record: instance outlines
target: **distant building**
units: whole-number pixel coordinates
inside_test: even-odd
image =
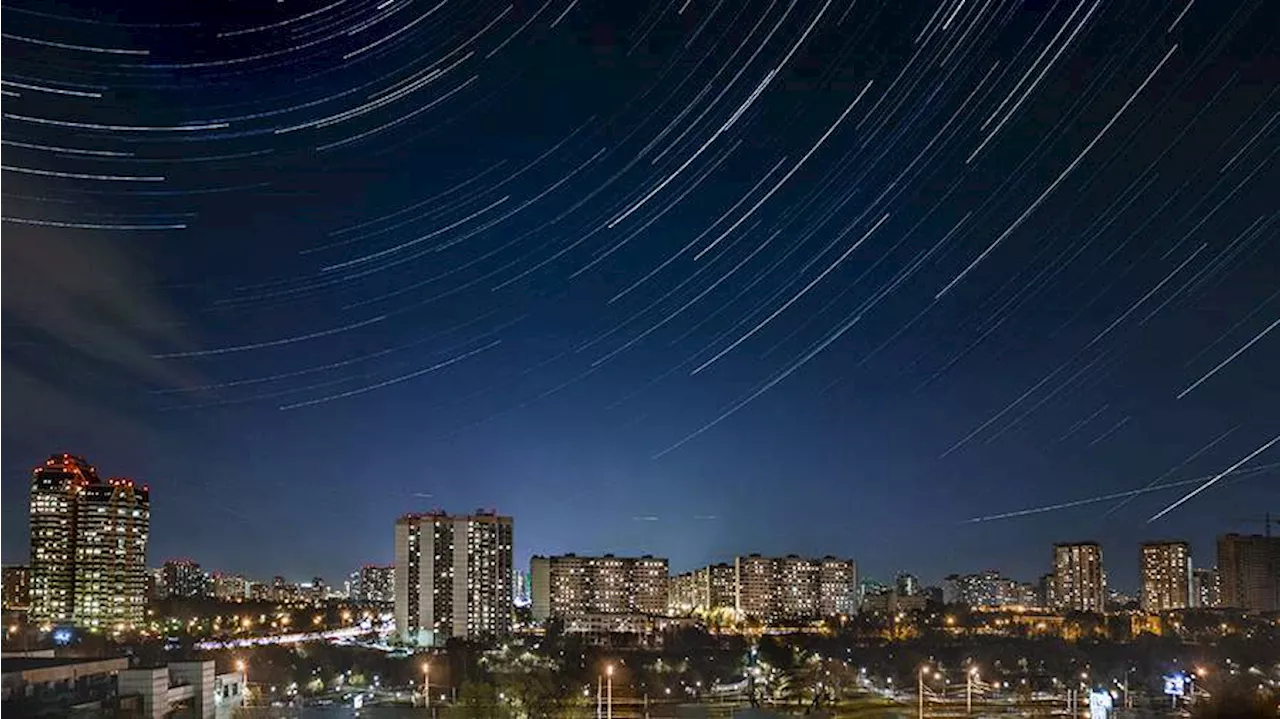
[[[212,576],[212,592],[214,597],[220,601],[233,602],[241,602],[249,598],[249,581],[244,575],[215,572]]]
[[[1144,542],[1140,548],[1140,605],[1145,612],[1161,612],[1192,607],[1191,556],[1189,544],[1183,541]]]
[[[630,614],[662,615],[666,612],[668,601],[668,561],[664,558],[644,557],[586,556],[569,554],[549,557],[535,556],[531,561],[530,579],[532,617],[541,622],[552,617],[563,618],[587,615]]]
[[[669,598],[669,612],[677,616],[695,612],[704,612],[735,608],[736,601],[736,583],[734,566],[721,563],[706,566],[671,578]]]
[[[1221,604],[1221,596],[1219,576],[1216,567],[1193,569],[1192,576],[1191,606],[1198,608],[1218,608]]]
[[[1037,592],[1038,606],[1045,608],[1052,608],[1057,606],[1053,591],[1054,573],[1048,573],[1041,576],[1038,581]]]
[[[530,606],[532,601],[531,576],[531,572],[520,572],[518,571],[514,573],[513,588],[513,601],[516,607],[526,607]]]
[[[167,597],[184,598],[203,598],[209,595],[209,578],[201,568],[201,565],[193,560],[185,558],[175,558],[164,561],[163,570],[163,580]]]
[[[768,558],[753,554],[735,558],[736,610],[740,616],[772,623],[788,620],[801,620],[836,614],[847,614],[856,612],[858,579],[856,565],[852,560],[842,560],[830,557],[819,560],[811,560],[792,555],[780,558]]]
[[[922,589],[921,593],[927,602],[931,602],[936,604],[940,604],[944,603],[944,591],[941,587],[935,586],[927,586]]]
[[[946,578],[946,587],[944,595],[948,603],[958,603],[973,607],[1040,606],[1037,589],[1033,585],[1022,583],[1003,576],[997,570],[988,570],[979,574],[951,575]]]
[[[32,617],[46,623],[72,623],[94,629],[127,629],[143,622],[146,593],[145,557],[150,525],[149,489],[128,479],[100,480],[95,469],[82,458],[66,454],[52,456],[33,471],[30,495],[30,588]]]
[[[355,589],[353,598],[360,601],[384,603],[394,602],[395,596],[395,565],[365,565],[359,570],[358,583]]]
[[[1220,536],[1217,541],[1217,567],[1220,579],[1221,595],[1221,606],[1238,609],[1268,612],[1280,611],[1280,537],[1257,535],[1242,535],[1233,533]]]
[[[417,645],[441,645],[450,637],[473,638],[508,634],[511,628],[513,609],[512,592],[513,522],[511,517],[482,511],[472,515],[450,515],[440,512],[404,515],[395,524],[395,627],[402,642]]]
[[[1105,609],[1106,583],[1101,546],[1095,542],[1061,543],[1054,545],[1053,561],[1054,571],[1053,589],[1055,610],[1103,613]]]
[[[919,580],[912,574],[903,572],[898,574],[895,578],[895,590],[898,596],[913,596],[919,593],[920,589]]]
[[[30,568],[23,565],[10,565],[3,567],[2,587],[3,593],[2,608],[7,611],[27,611],[30,607]]]

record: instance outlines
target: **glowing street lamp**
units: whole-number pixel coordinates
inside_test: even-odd
[[[978,669],[972,666],[967,673],[966,692],[966,714],[972,714],[972,697],[973,685],[978,679]]]
[[[430,706],[430,677],[429,675],[430,665],[429,661],[424,661],[422,665],[424,688],[424,698],[425,706],[429,708]]]

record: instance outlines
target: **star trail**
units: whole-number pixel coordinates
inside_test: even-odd
[[[1280,352],[1280,174],[1280,16],[1262,0],[1223,3],[1075,0],[779,0],[612,3],[593,0],[302,0],[250,4],[18,2],[3,6],[4,473],[10,499],[24,493],[30,466],[55,450],[79,453],[155,486],[153,555],[200,554],[214,567],[336,576],[363,562],[389,560],[391,518],[429,501],[456,510],[495,505],[518,517],[518,552],[647,551],[673,558],[673,569],[749,551],[852,554],[875,576],[908,567],[927,574],[996,556],[1012,574],[1035,574],[1053,540],[1188,537],[1199,552],[1251,510],[1280,510],[1276,471]],[[5,505],[5,561],[25,553],[24,505]]]

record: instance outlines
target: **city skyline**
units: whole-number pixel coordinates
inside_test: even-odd
[[[1172,591],[1176,595],[1181,591],[1182,600],[1172,600],[1167,597],[1151,606],[1170,608],[1193,606],[1193,595],[1196,590],[1193,584],[1192,575],[1194,571],[1206,568],[1217,570],[1217,562],[1222,555],[1224,540],[1229,537],[1242,536],[1246,538],[1261,539],[1263,534],[1224,532],[1216,535],[1215,552],[1207,562],[1198,564],[1193,560],[1192,545],[1184,540],[1143,540],[1138,543],[1140,554],[1137,564],[1136,583],[1135,587],[1123,586],[1141,597],[1144,606],[1148,604],[1146,594],[1155,590],[1152,582],[1163,585],[1172,581],[1166,574],[1167,568],[1159,570],[1161,577],[1157,580],[1152,579],[1152,558],[1148,556],[1148,551],[1159,548],[1166,552],[1169,547],[1178,547],[1178,561],[1184,565],[1181,589],[1161,586],[1159,590],[1166,594]],[[200,563],[188,557],[168,557],[163,559],[163,566],[153,563],[156,572],[163,569],[166,577],[174,565],[191,565],[203,580],[212,584],[221,575],[242,582],[253,582],[246,579],[246,572],[222,567],[211,572],[200,573]],[[84,478],[78,481],[82,484],[99,482],[95,469],[82,458],[68,453],[53,456],[44,465],[36,466],[32,489],[35,493],[42,472],[60,462],[74,468],[80,467]],[[394,562],[384,563],[365,561],[355,572],[338,574],[338,576],[349,577],[346,581],[358,586],[365,570],[394,569]],[[546,556],[536,549],[528,549],[517,547],[513,550],[513,557],[528,556],[523,565],[513,559],[516,566],[533,566],[538,559]],[[685,571],[672,570],[669,575],[674,578],[679,574],[695,574],[700,571],[706,571],[708,566],[730,566],[744,553],[738,552],[729,557],[730,565],[719,562],[697,565]],[[898,568],[891,578],[893,582],[901,585],[904,580],[918,587],[919,581],[916,575]],[[932,582],[932,586],[940,586],[958,574],[954,571],[937,578]],[[1269,537],[1270,524],[1280,525],[1280,517],[1272,521],[1270,513],[1265,513],[1263,524]],[[1103,571],[1105,591],[1115,590],[1117,582]],[[555,556],[568,557],[582,556],[591,557],[589,553],[580,556],[578,549]],[[983,573],[994,572],[999,576],[993,560],[986,564]],[[38,500],[33,493],[31,508],[34,514],[37,504],[42,504],[49,500]],[[435,509],[420,515],[427,516],[437,514],[448,515],[443,510]],[[478,509],[476,514],[483,515],[497,511],[492,509]],[[881,581],[872,575],[863,575],[862,581]],[[132,488],[133,480],[110,480],[110,485],[125,481]],[[270,574],[278,582],[283,576],[274,569]],[[1054,546],[1072,546],[1082,543],[1056,542]],[[5,562],[6,566],[21,566],[28,563],[24,562]],[[1060,560],[1056,558],[1049,566],[1051,576],[1054,572],[1054,567]],[[319,582],[322,577],[317,574],[311,574],[312,581]],[[610,557],[618,556],[611,552],[606,552],[599,556]],[[149,507],[149,486],[144,489],[148,496],[147,501]],[[971,573],[967,576],[980,577],[979,573]],[[146,520],[150,523],[150,514],[148,509]],[[759,556],[760,552],[753,552],[749,556]],[[1091,547],[1096,542],[1083,542]],[[400,517],[418,516],[411,513]],[[791,552],[788,556],[798,556]],[[653,518],[644,518],[650,522]],[[1163,560],[1167,565],[1169,559]],[[638,550],[631,549],[633,554]],[[645,553],[645,557],[653,556]],[[187,592],[179,591],[179,595]]]
[[[816,2],[565,3],[467,8],[305,0],[247,5],[16,1],[5,6],[3,367],[6,395],[1,487],[12,499],[29,493],[30,467],[52,452],[74,452],[157,488],[147,552],[250,575],[341,578],[364,562],[391,563],[393,519],[408,511],[497,507],[519,518],[515,565],[532,555],[653,553],[686,570],[746,554],[855,557],[866,576],[939,578],[995,568],[1024,582],[1044,574],[1051,544],[1091,539],[1106,548],[1111,584],[1137,589],[1139,542],[1177,537],[1207,566],[1219,534],[1261,534],[1280,468],[1280,319],[1277,133],[1280,9],[1273,3],[966,3]],[[24,501],[3,503],[3,561],[26,562],[29,534]]]

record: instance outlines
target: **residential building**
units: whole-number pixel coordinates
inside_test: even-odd
[[[395,565],[376,565],[368,564],[361,567],[359,571],[357,585],[354,589],[354,599],[367,602],[392,603],[395,598]]]
[[[569,554],[549,557],[535,556],[531,561],[530,580],[532,617],[540,622],[553,617],[562,618],[596,614],[635,614],[664,615],[668,604],[668,561],[664,558],[644,557],[586,556]]]
[[[739,616],[756,619],[769,623],[787,620],[802,620],[837,614],[850,614],[858,609],[857,593],[858,581],[856,562],[829,557],[816,561],[792,555],[780,558],[768,558],[753,554],[735,558],[736,599],[735,606]]]
[[[1221,598],[1219,575],[1216,567],[1192,569],[1192,581],[1191,606],[1198,608],[1216,608],[1221,606]]]
[[[144,623],[147,594],[146,550],[150,524],[150,489],[125,478],[114,478],[81,488],[76,499],[75,546],[74,618],[76,624],[92,629],[108,629],[120,631]]]
[[[188,558],[173,558],[165,561],[162,569],[163,583],[168,597],[181,598],[202,598],[209,595],[209,577],[201,568],[200,564]]]
[[[249,581],[244,575],[215,572],[212,576],[212,592],[214,597],[220,601],[233,602],[241,602],[249,598]]]
[[[670,588],[669,611],[674,615],[682,615],[694,612],[706,612],[735,609],[736,601],[736,576],[734,566],[726,563],[719,563],[706,566],[671,578]]]
[[[1217,567],[1220,580],[1220,602],[1222,607],[1267,612],[1280,611],[1280,537],[1232,534],[1221,535],[1217,541]]]
[[[441,645],[450,637],[474,638],[507,634],[510,630],[513,610],[512,518],[488,510],[469,515],[451,515],[437,511],[406,515],[397,520],[395,527],[395,568],[394,572],[396,629],[402,642],[417,645]]]
[[[1053,582],[1054,608],[1058,610],[1102,613],[1105,609],[1106,583],[1101,547],[1097,542],[1055,543],[1053,550],[1054,577]]]
[[[1140,605],[1144,611],[1155,613],[1178,609],[1184,609],[1192,606],[1191,556],[1189,544],[1184,541],[1144,542],[1140,548]]]
[[[1038,593],[1033,585],[1020,583],[1010,578],[1005,577],[995,570],[988,570],[977,574],[959,575],[951,575],[946,578],[946,587],[945,598],[948,603],[959,603],[975,607],[1039,606]]]
[[[27,611],[30,607],[30,567],[23,565],[9,565],[3,567],[3,576],[0,582],[3,592],[2,608],[7,611]]]
[[[65,454],[52,456],[41,466],[34,469],[30,493],[30,552],[32,617],[38,621],[49,623],[72,622],[74,612],[74,578],[76,501],[82,488],[100,482],[94,467],[82,458]]]
[[[818,611],[821,616],[853,615],[858,611],[858,589],[859,583],[857,565],[853,560],[839,559],[829,556],[820,560],[818,572]]]
[[[147,581],[145,559],[150,523],[150,488],[123,477],[102,481],[93,466],[80,457],[64,454],[52,456],[34,470],[30,494],[30,589],[33,618],[46,624],[72,623],[93,629],[128,629],[143,621]]]

